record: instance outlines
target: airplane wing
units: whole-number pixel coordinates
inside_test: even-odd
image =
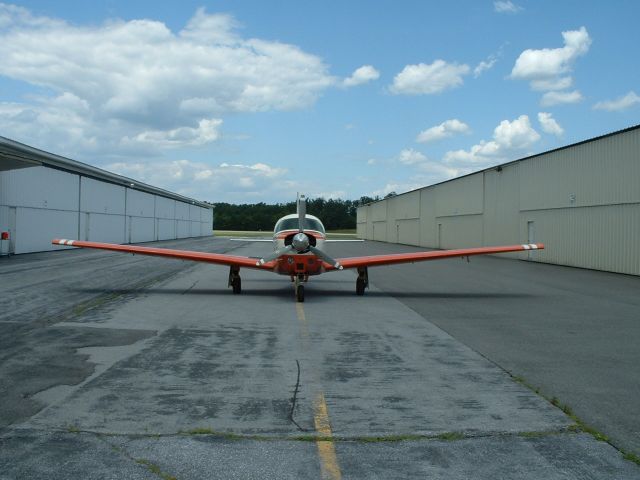
[[[248,257],[204,252],[169,249],[105,243],[62,239],[61,239],[54,239],[51,244],[78,247],[108,250],[129,253],[165,257],[186,260],[242,267],[266,270],[272,270],[275,265],[275,261],[266,262],[261,265],[257,265],[257,259]]]
[[[476,255],[491,254],[519,251],[545,249],[542,243],[536,244],[524,244],[507,246],[485,247],[449,250],[441,250],[420,252],[389,254],[366,256],[336,259],[344,269],[363,267],[368,267],[404,263],[409,263],[457,257],[464,257]],[[327,271],[334,268],[328,265]]]

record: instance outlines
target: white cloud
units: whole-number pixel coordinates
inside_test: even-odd
[[[575,62],[577,58],[586,54],[590,47],[592,41],[585,27],[582,27],[578,30],[562,32],[564,46],[560,48],[528,49],[522,52],[516,61],[511,73],[511,78],[529,81],[532,89],[539,91],[546,91],[541,100],[541,106],[550,106],[565,103],[575,103],[581,101],[583,97],[578,90],[570,91],[564,91],[572,86],[573,80],[571,76],[566,74],[572,71]]]
[[[474,76],[477,79],[483,72],[490,70],[494,66],[497,61],[496,57],[492,55],[486,60],[481,61],[473,70]]]
[[[543,131],[547,133],[555,135],[559,137],[564,133],[563,129],[552,116],[552,113],[542,112],[538,112],[538,120],[540,124]]]
[[[563,77],[547,79],[536,79],[531,81],[530,84],[532,89],[538,91],[544,91],[563,90],[571,87],[573,82],[572,77],[568,76],[567,77]]]
[[[324,90],[339,83],[328,72],[328,67],[319,57],[305,52],[295,45],[241,37],[233,16],[209,13],[200,8],[181,31],[173,32],[162,22],[150,20],[113,20],[97,26],[81,26],[33,14],[23,8],[0,3],[0,74],[54,92],[51,96],[31,97],[22,104],[11,104],[12,119],[0,119],[3,133],[28,142],[46,139],[45,145],[56,149],[76,143],[76,154],[84,149],[87,137],[103,147],[93,152],[124,148],[131,153],[135,140],[143,144],[139,152],[146,152],[151,139],[160,139],[160,146],[171,147],[180,142],[175,139],[190,137],[195,144],[212,141],[219,136],[215,127],[205,122],[217,121],[226,113],[301,109],[313,104]],[[67,121],[78,131],[72,134],[61,132]],[[67,114],[60,104],[66,101],[76,102]],[[36,119],[37,130],[26,118]]]
[[[367,164],[370,165],[376,165],[378,163],[377,159],[373,158],[371,158],[367,160]]]
[[[452,119],[444,122],[439,125],[430,128],[419,133],[416,139],[416,142],[421,143],[425,143],[438,140],[452,136],[456,133],[468,133],[470,129],[467,124],[456,119]]]
[[[356,86],[378,79],[380,75],[378,71],[374,67],[370,65],[365,65],[355,70],[351,76],[343,80],[343,85],[346,87]]]
[[[610,111],[619,111],[624,110],[640,103],[640,97],[634,91],[630,91],[625,95],[614,100],[609,100],[598,102],[592,107],[595,109]]]
[[[412,165],[420,163],[426,161],[427,157],[423,154],[413,149],[403,149],[398,156],[397,159],[400,163],[407,165]]]
[[[582,27],[578,30],[561,32],[565,43],[564,47],[551,49],[547,48],[538,50],[532,49],[528,49],[522,52],[518,58],[512,70],[511,77],[517,79],[532,80],[553,78],[571,71],[573,64],[578,57],[587,53],[591,44],[591,39],[585,27]]]
[[[104,166],[107,170],[128,176],[149,184],[162,186],[178,193],[196,198],[207,200],[211,199],[211,192],[224,191],[228,201],[246,201],[246,196],[258,191],[262,195],[272,194],[277,195],[280,190],[291,183],[286,180],[287,170],[259,162],[254,164],[235,164],[223,163],[213,166],[205,163],[186,160],[174,161],[148,161],[131,163],[115,162]]]
[[[431,64],[426,64],[422,63],[415,65],[408,65],[399,73],[394,78],[393,84],[389,88],[392,93],[397,94],[419,95],[428,94],[436,94],[448,89],[458,87],[463,84],[463,76],[468,74],[470,70],[469,66],[465,64],[448,63],[442,60],[436,60]]]
[[[577,90],[568,92],[564,91],[550,91],[545,93],[542,97],[541,102],[540,102],[542,106],[551,106],[561,104],[568,104],[577,103],[583,100],[583,95]]]
[[[494,130],[492,141],[483,141],[473,146],[468,150],[457,150],[447,152],[444,157],[444,162],[451,167],[476,169],[485,167],[507,159],[508,156],[523,152],[531,148],[540,138],[539,132],[532,128],[528,115],[522,115],[513,121],[503,120]]]
[[[182,127],[166,131],[144,131],[135,136],[135,141],[143,143],[150,143],[162,147],[173,147],[198,146],[213,142],[217,140],[219,136],[218,128],[222,125],[223,121],[219,119],[201,119],[197,128],[187,127]]]
[[[509,0],[503,1],[505,0],[495,0],[494,3],[494,10],[499,13],[516,13],[524,9],[520,6],[515,4]]]

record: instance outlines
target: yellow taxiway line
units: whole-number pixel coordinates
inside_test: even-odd
[[[321,438],[316,443],[320,460],[321,472],[321,478],[324,480],[339,480],[342,478],[336,455],[334,442],[331,440],[332,436],[331,424],[325,399],[323,393],[319,391],[314,402],[314,423],[316,431]],[[302,303],[296,302],[296,309],[297,315],[300,325],[300,334],[307,350],[310,335],[309,328]]]

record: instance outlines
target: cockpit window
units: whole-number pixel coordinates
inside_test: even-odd
[[[285,230],[291,230],[298,229],[298,218],[289,218],[280,220],[276,225],[274,229],[276,233]],[[313,230],[318,231],[324,234],[325,230],[322,223],[315,219],[309,217],[305,217],[304,222],[304,230]]]

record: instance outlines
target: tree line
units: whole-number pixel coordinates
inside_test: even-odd
[[[248,204],[232,204],[220,202],[214,204],[214,229],[219,230],[264,231],[271,231],[278,219],[285,215],[296,212],[296,202],[269,204],[264,203]],[[356,211],[359,206],[381,199],[377,196],[373,197],[364,196],[357,200],[326,199],[322,198],[307,199],[307,213],[320,218],[327,230],[356,229]]]

